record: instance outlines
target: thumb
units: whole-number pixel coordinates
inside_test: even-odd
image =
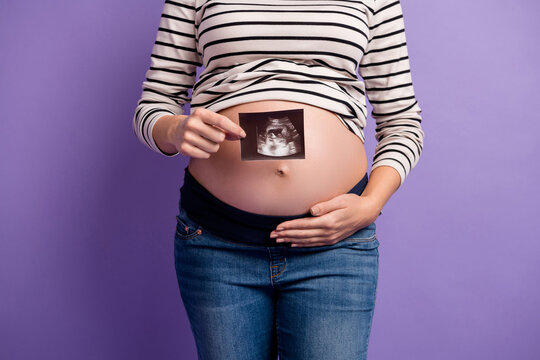
[[[310,208],[310,211],[313,216],[320,216],[332,211],[342,208],[342,202],[340,198],[339,200],[339,196],[331,199],[327,201],[321,202],[314,205]]]
[[[233,141],[245,139],[245,135],[244,137],[234,134],[235,133],[226,132],[225,135],[226,135],[225,140]]]

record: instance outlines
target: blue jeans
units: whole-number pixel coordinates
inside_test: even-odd
[[[281,360],[357,360],[366,359],[377,290],[379,256],[375,222],[333,245],[297,248],[239,243],[230,238],[221,237],[200,226],[179,206],[174,242],[175,266],[181,297],[187,313],[200,360],[218,360],[223,359],[248,360],[276,359],[278,354]]]

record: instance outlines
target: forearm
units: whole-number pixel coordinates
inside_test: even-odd
[[[369,197],[373,202],[377,208],[377,214],[381,211],[389,199],[400,186],[401,180],[400,175],[396,169],[390,166],[379,166],[371,171],[368,182],[361,196]]]
[[[186,118],[188,115],[165,115],[161,117],[155,124],[152,131],[152,135],[157,146],[164,152],[169,154],[173,154],[178,152],[178,151],[171,140],[172,139],[171,132],[175,127],[176,123]]]

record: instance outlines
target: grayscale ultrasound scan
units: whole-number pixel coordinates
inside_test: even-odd
[[[241,160],[265,160],[288,159],[305,159],[304,142],[304,114],[303,109],[292,109],[289,110],[262,112],[239,113],[239,125],[243,128],[247,135],[241,142]]]

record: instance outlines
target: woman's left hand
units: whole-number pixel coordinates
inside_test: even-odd
[[[374,222],[380,213],[381,209],[377,202],[371,197],[349,193],[339,195],[329,200],[315,204],[310,210],[313,217],[308,217],[286,221],[278,225],[276,229],[270,233],[270,237],[275,238],[278,243],[285,242],[291,242],[293,247],[298,247],[332,245],[346,238],[354,233],[358,230]]]

